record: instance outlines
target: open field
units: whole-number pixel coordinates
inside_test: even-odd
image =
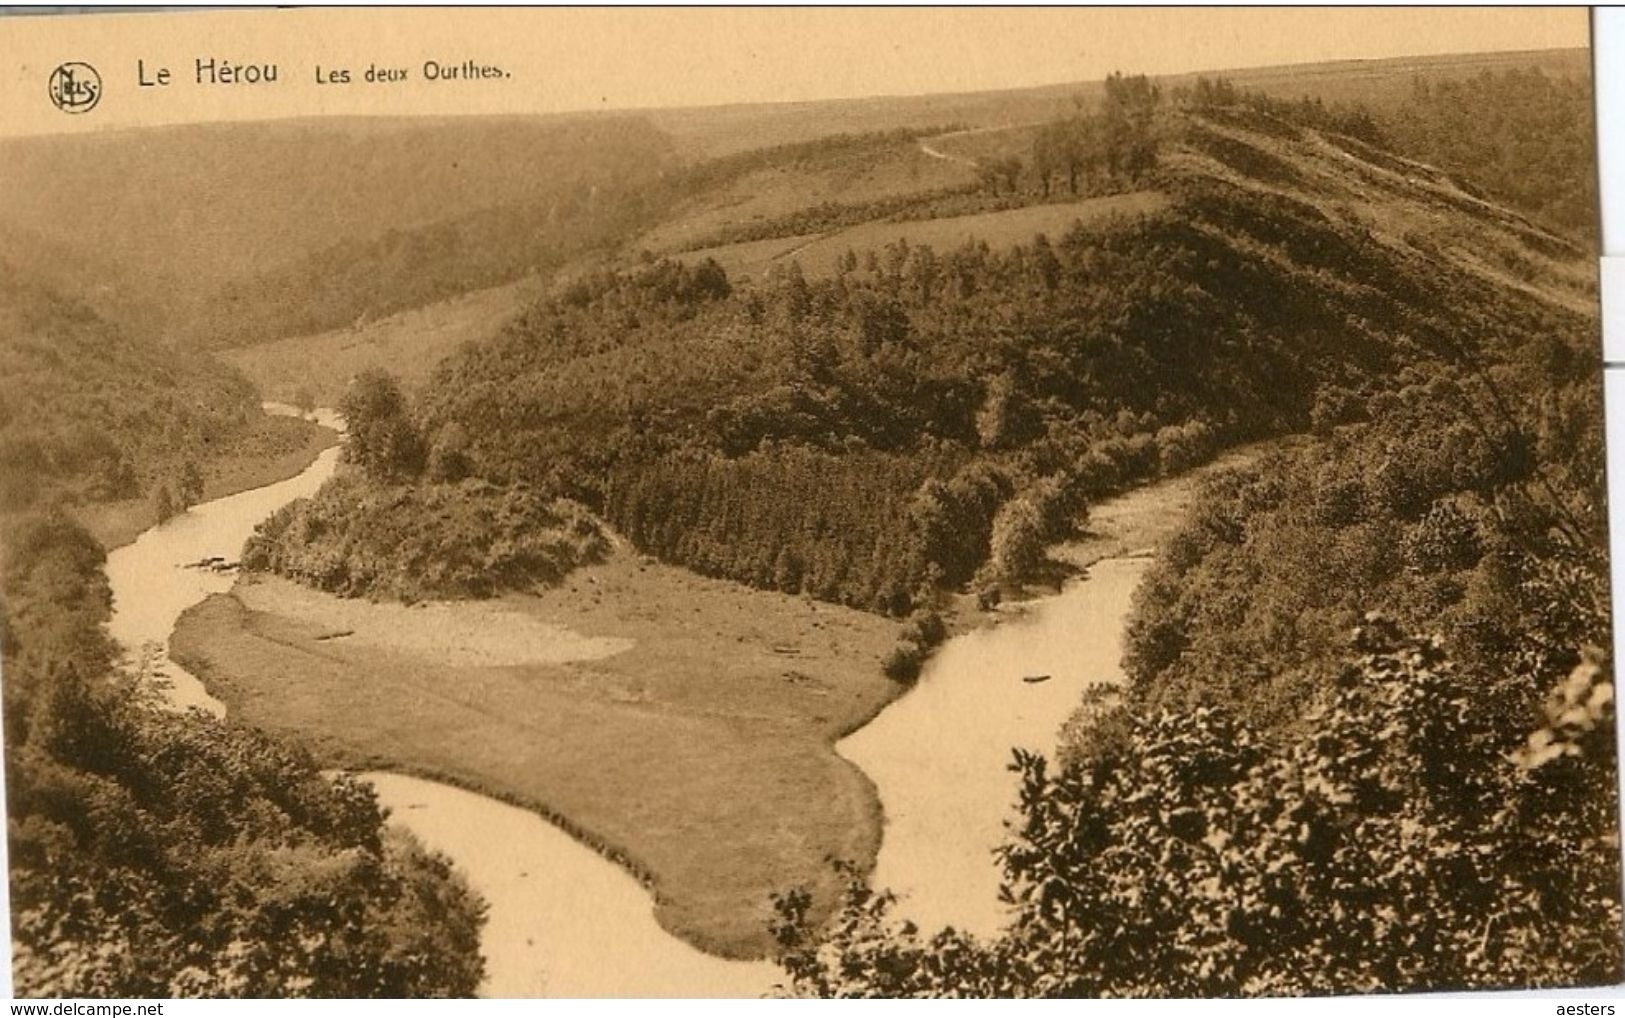
[[[671,217],[627,246],[632,250],[643,249],[657,253],[704,243],[726,230],[747,227],[827,203],[855,205],[974,184],[976,178],[974,167],[929,156],[914,140],[901,140],[883,152],[848,153],[769,167],[747,173],[679,207]]]
[[[287,479],[305,470],[321,451],[337,443],[335,432],[300,418],[268,415],[257,421],[250,431],[227,448],[216,450],[202,466],[205,480],[202,501],[208,501]],[[77,507],[75,514],[109,551],[127,544],[158,521],[152,497],[145,497]]]
[[[717,260],[732,275],[759,277],[775,263],[798,262],[809,279],[834,276],[840,258],[850,251],[860,254],[880,250],[901,240],[916,246],[930,246],[940,253],[950,251],[969,243],[984,242],[997,251],[1031,242],[1039,233],[1057,237],[1079,222],[1092,227],[1118,218],[1148,214],[1166,206],[1166,197],[1156,192],[1143,191],[1066,203],[1041,205],[972,215],[903,222],[872,222],[812,238],[791,238],[726,245],[689,252],[674,257],[692,263],[708,257]]]
[[[698,947],[731,956],[760,956],[769,949],[770,893],[803,883],[827,903],[838,885],[829,858],[871,864],[879,840],[879,805],[868,779],[832,751],[833,741],[867,721],[900,690],[880,673],[879,661],[895,640],[896,623],[873,615],[713,581],[620,552],[610,562],[578,571],[564,588],[494,602],[425,609],[347,602],[275,579],[245,578],[231,594],[214,596],[183,616],[170,643],[173,656],[201,678],[238,721],[295,737],[313,748],[326,765],[400,770],[459,784],[542,812],[652,882],[661,924]],[[472,619],[446,647],[402,652],[400,634],[446,624],[432,613],[468,609]]]
[[[762,277],[775,262],[787,263],[803,249],[821,239],[821,234],[813,233],[786,237],[740,242],[671,255],[675,260],[693,264],[710,257],[722,267],[731,281]]]
[[[299,388],[308,388],[318,405],[335,406],[352,376],[369,367],[387,368],[412,386],[424,381],[439,361],[467,341],[491,335],[541,289],[534,277],[511,284],[472,292],[442,302],[398,313],[355,327],[296,337],[222,352],[220,356],[258,385],[262,398],[292,403]]]

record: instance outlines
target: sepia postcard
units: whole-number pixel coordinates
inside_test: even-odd
[[[7,12],[0,20],[0,593],[11,984],[16,998],[1232,998],[1614,987],[1625,977],[1604,448],[1594,104],[1588,12],[1572,8],[654,8]]]

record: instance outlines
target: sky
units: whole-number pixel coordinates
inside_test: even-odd
[[[984,90],[1097,79],[1113,70],[1153,74],[1361,58],[1584,46],[1588,40],[1588,13],[1577,8],[969,8],[737,8],[429,9],[207,11],[0,18],[0,135],[51,133],[210,120],[337,114],[358,115],[551,112],[788,101]],[[104,81],[96,107],[72,116],[52,106],[47,85],[53,69],[68,60],[92,65]],[[197,60],[278,65],[276,85],[199,85],[195,79]],[[425,61],[449,67],[468,61],[501,69],[504,76],[473,81],[425,81]],[[407,69],[405,83],[370,84],[361,79],[369,65]],[[349,86],[317,82],[337,68],[352,72]],[[163,67],[170,68],[170,85],[141,85]]]

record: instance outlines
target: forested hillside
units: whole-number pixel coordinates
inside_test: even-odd
[[[207,493],[265,484],[279,466],[311,455],[329,441],[313,423],[262,414],[251,384],[227,366],[156,340],[137,338],[82,300],[66,297],[39,282],[30,263],[0,259],[0,446],[0,515],[60,505],[107,541],[120,542],[196,502]]]
[[[118,671],[104,627],[110,607],[101,546],[69,517],[49,513],[1,517],[5,741],[13,980],[20,996],[142,997],[413,996],[472,995],[482,974],[477,935],[483,906],[440,857],[428,855],[405,835],[385,829],[371,789],[322,776],[306,753],[241,726],[172,712]]]
[[[0,226],[23,239],[48,236],[69,258],[38,258],[34,268],[53,289],[90,289],[131,312],[118,323],[131,336],[177,340],[209,348],[237,346],[343,325],[537,272],[549,273],[568,260],[622,236],[671,164],[669,139],[636,117],[602,117],[322,120],[173,127],[145,133],[138,142],[123,132],[12,140],[2,146],[7,185],[0,193]]]
[[[13,262],[0,275],[0,672],[4,675],[5,756],[14,986],[22,996],[70,995],[83,997],[470,995],[480,981],[480,902],[440,860],[385,827],[369,790],[323,777],[304,753],[250,730],[165,709],[152,688],[125,675],[105,630],[111,606],[103,546],[80,520],[123,506],[131,518],[115,530],[128,535],[197,500],[222,466],[241,454],[260,462],[304,451],[314,424],[263,416],[248,382],[215,361],[130,336],[82,303],[54,293]]]
[[[778,928],[792,993],[816,996],[1247,996],[1614,984],[1622,974],[1619,845],[1597,321],[1579,248],[1464,194],[1448,177],[1326,129],[1316,113],[1207,101],[1178,160],[1261,192],[1229,209],[1273,271],[1299,266],[1326,287],[1377,282],[1392,301],[1349,305],[1328,342],[1376,355],[1363,370],[1291,395],[1313,437],[1210,484],[1186,528],[1163,548],[1138,596],[1128,635],[1126,690],[1096,689],[1066,728],[1059,762],[1017,752],[1019,816],[998,859],[1011,910],[1007,931],[988,942],[902,924],[890,896],[855,879],[843,914],[819,931],[805,921],[806,896],[785,894]],[[1364,222],[1356,235],[1307,230],[1282,210],[1309,205]],[[1430,225],[1400,196],[1409,192],[1437,210]],[[1279,293],[1315,292],[1311,281],[1295,276]],[[1337,158],[1304,161],[1305,145]]]
[[[1595,320],[1578,314],[1518,341],[1508,357],[1413,369],[1335,402],[1345,413],[1317,413],[1314,440],[1216,480],[1141,587],[1128,639],[1129,688],[1091,696],[1067,727],[1059,766],[1017,752],[1021,814],[999,859],[1012,906],[1008,932],[988,943],[900,925],[889,897],[854,881],[844,913],[822,935],[803,922],[804,896],[782,897],[780,935],[793,992],[810,995],[1236,996],[1614,984],[1622,974],[1616,748],[1606,562],[1602,430]]]
[[[981,244],[944,252],[904,244],[846,257],[833,279],[808,281],[792,266],[755,285],[737,288],[715,264],[661,264],[585,277],[534,307],[496,337],[450,358],[420,394],[410,428],[423,449],[452,445],[473,475],[584,501],[646,551],[712,575],[903,615],[943,584],[996,580],[1009,571],[990,559],[997,529],[1015,527],[1019,545],[1057,534],[1087,499],[1197,463],[1225,444],[1292,431],[1359,412],[1359,386],[1477,359],[1510,358],[1529,337],[1570,327],[1592,291],[1573,244],[1460,190],[1448,177],[1350,139],[1240,106],[1198,113],[1170,110],[1143,80],[1122,79],[1097,125],[1109,155],[1081,169],[1095,190],[1156,190],[1168,199],[1159,211],[1094,224],[998,253]]]

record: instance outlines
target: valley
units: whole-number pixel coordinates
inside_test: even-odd
[[[1540,145],[1475,149],[1464,123],[1502,140],[1538,132],[1568,151],[1586,53],[1553,51],[1256,69],[979,94],[551,117],[275,122],[3,143],[14,175],[50,178],[63,152],[97,155],[41,187],[38,207],[0,200],[0,431],[7,733],[20,985],[36,991],[370,995],[1219,996],[1582,983],[1617,972],[1618,885],[1592,879],[1617,812],[1606,683],[1606,597],[1595,281],[1580,164],[1558,174]],[[224,158],[247,169],[182,207],[87,200],[59,230],[48,217],[114,169],[179,201],[162,168]],[[120,877],[84,922],[120,913],[140,945],[108,961],[51,917],[109,872]],[[95,288],[20,253],[45,234],[111,263]],[[400,174],[396,200],[355,181]],[[143,262],[137,234],[181,253]]]

